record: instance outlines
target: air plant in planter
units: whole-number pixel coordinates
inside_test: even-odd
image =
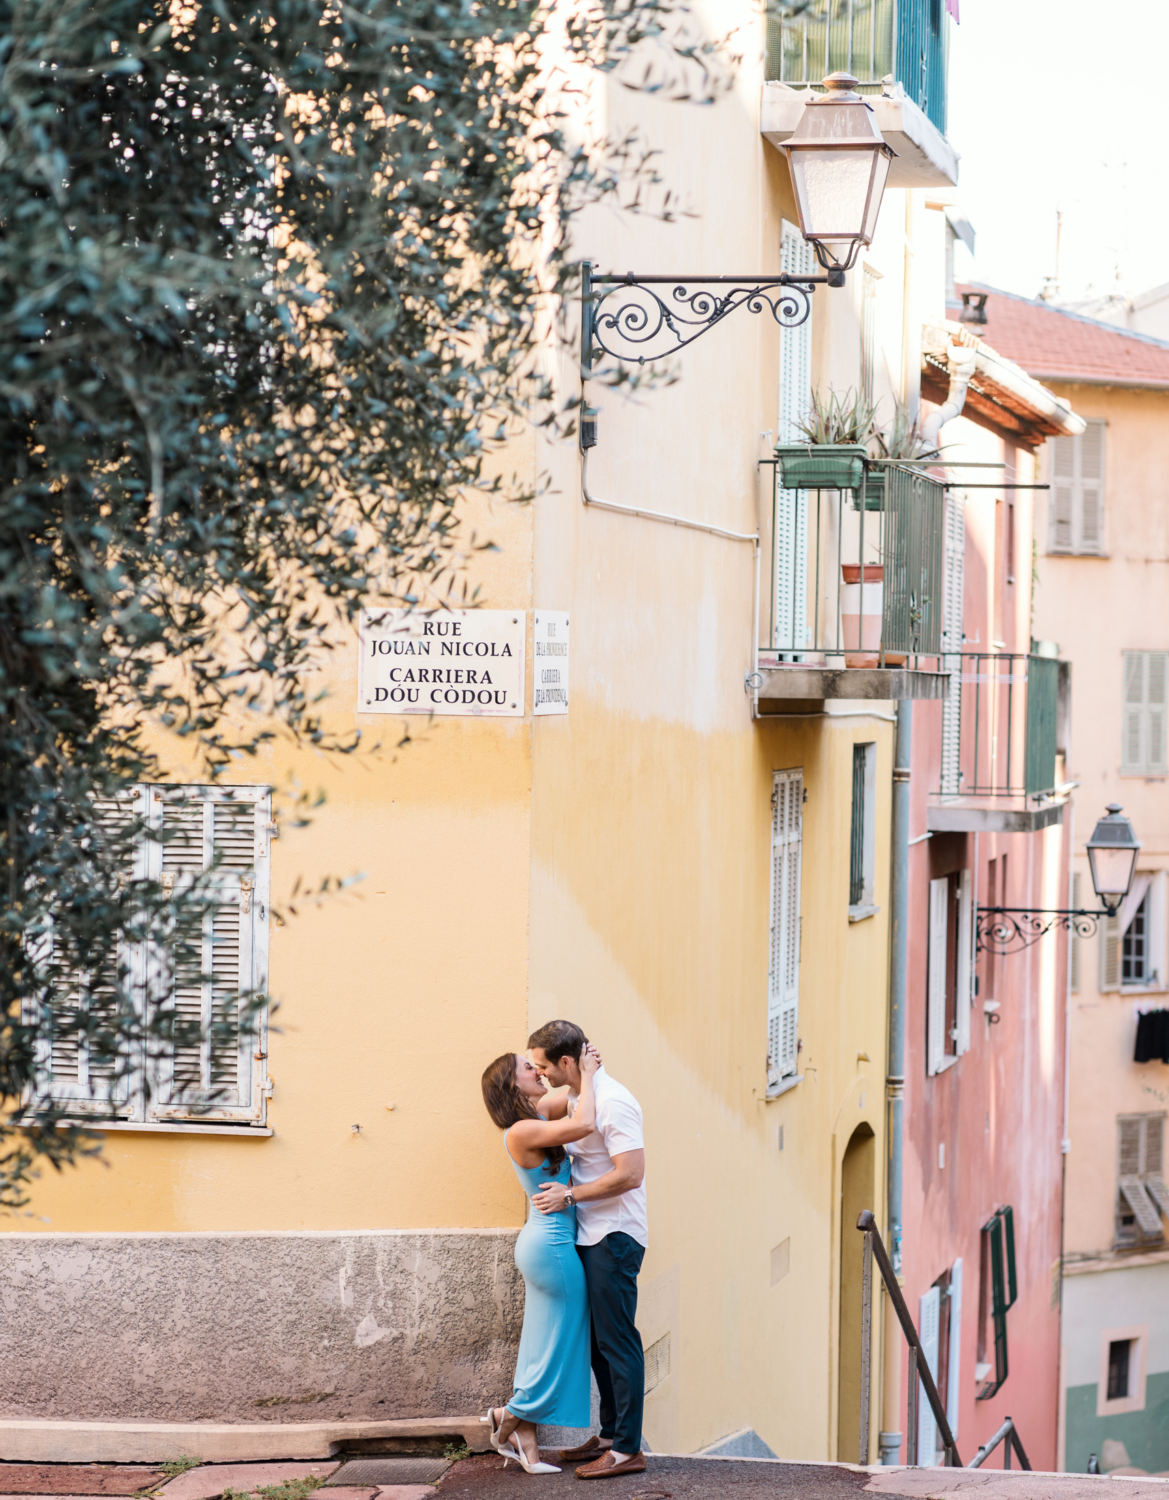
[[[923,437],[919,419],[911,415],[909,407],[896,400],[893,419],[884,429],[873,423],[869,435],[878,450],[872,457],[877,459],[914,461],[918,462],[939,456],[940,450]],[[887,465],[879,464],[867,470],[864,489],[864,505],[866,510],[883,510]]]
[[[825,396],[814,392],[808,409],[795,425],[805,442],[777,445],[775,452],[781,471],[783,487],[789,489],[816,489],[855,490],[861,486],[864,476],[864,461],[868,455],[867,444],[873,427],[874,407],[865,397],[851,389],[841,394],[832,390]]]

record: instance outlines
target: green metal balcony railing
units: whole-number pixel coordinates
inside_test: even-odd
[[[862,92],[880,92],[883,79],[892,76],[943,135],[946,129],[946,0],[812,0],[806,9],[790,14],[768,18],[766,78],[796,87],[818,85],[828,73],[847,71],[859,80]]]
[[[1058,737],[1060,660],[1033,654],[966,652],[944,653],[941,668],[950,671],[953,685],[946,711],[954,717],[951,742],[955,751],[951,765],[944,751],[940,794],[985,797],[1036,797],[1054,791]]]

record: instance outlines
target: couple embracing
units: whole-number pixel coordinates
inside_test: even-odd
[[[600,1479],[644,1471],[641,1437],[644,1393],[644,1354],[636,1326],[637,1280],[647,1242],[642,1113],[631,1093],[609,1076],[579,1026],[553,1020],[529,1037],[529,1054],[507,1053],[488,1066],[481,1081],[485,1103],[493,1122],[504,1130],[504,1146],[532,1208],[515,1246],[515,1260],[525,1280],[526,1302],[513,1393],[506,1405],[487,1414],[493,1448],[531,1473],[559,1473],[555,1466],[541,1462],[536,1440],[538,1423],[581,1428],[590,1426],[590,1358],[600,1394],[601,1433],[578,1448],[560,1452],[562,1461],[579,1463],[577,1478]]]

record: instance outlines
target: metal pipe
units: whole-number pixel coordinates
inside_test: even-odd
[[[907,943],[910,821],[910,779],[912,724],[912,699],[898,701],[892,796],[892,819],[890,904],[890,949],[887,1076],[886,1080],[888,1152],[887,1205],[887,1230],[892,1268],[898,1274],[901,1268],[902,1230],[903,1126],[907,975]],[[894,1360],[889,1341],[899,1346],[896,1320],[885,1318],[886,1371]],[[898,1426],[896,1415],[890,1420],[889,1404],[898,1399],[896,1383],[891,1393],[886,1385],[886,1432],[892,1433]],[[899,1450],[881,1446],[881,1463],[897,1464]],[[913,1461],[907,1446],[907,1462]]]
[[[594,507],[696,530],[733,540],[749,542],[757,546],[759,541],[758,532],[742,533],[708,523],[704,523],[672,514],[607,501],[591,495],[588,489],[587,476],[588,454],[587,450],[582,453],[582,492],[584,503]]]

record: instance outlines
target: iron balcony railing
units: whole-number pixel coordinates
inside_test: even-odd
[[[785,490],[777,463],[770,523],[770,584],[768,613],[762,617],[761,651],[783,661],[843,667],[902,665],[911,657],[938,657],[942,649],[945,488],[918,471],[894,466],[867,472],[863,490]]]
[[[960,651],[944,653],[940,668],[950,673],[951,685],[943,707],[943,738],[940,795],[994,798],[1036,798],[1053,793],[1055,786],[1058,733],[1060,662],[1052,657],[1017,653]]]
[[[843,70],[859,79],[862,91],[879,92],[885,79],[891,75],[944,135],[946,127],[946,0],[814,0],[805,9],[772,17],[768,20],[766,78],[796,87],[818,85],[827,74]]]

